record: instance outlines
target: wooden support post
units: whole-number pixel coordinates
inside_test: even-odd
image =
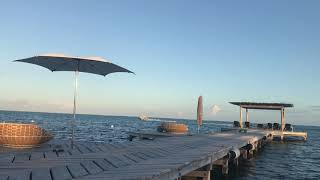
[[[239,161],[239,157],[231,160],[230,159],[231,164],[237,167],[238,167]]]
[[[262,147],[262,141],[264,140],[259,140],[258,143],[258,148],[261,149]]]
[[[254,152],[256,150],[251,149],[253,150],[248,150],[247,159],[249,159],[253,158]]]
[[[223,166],[222,164],[222,174],[224,175],[228,175],[229,169],[228,165],[228,161],[227,160]]]
[[[200,177],[204,180],[210,180],[210,171],[193,171],[189,173],[182,177],[183,180],[195,180]]]
[[[282,129],[284,132],[286,120],[285,113],[285,109],[283,109],[283,125]]]
[[[246,160],[248,159],[248,150],[243,148],[240,149],[241,157]]]
[[[222,174],[224,175],[228,175],[229,168],[228,165],[229,159],[227,158],[223,158],[221,159],[220,159],[214,162],[213,165],[220,166],[222,166]]]
[[[240,105],[240,128],[243,128],[242,113],[242,107]]]
[[[267,137],[266,139],[262,139],[260,142],[260,148],[264,147],[267,142]]]
[[[211,164],[209,164],[206,168],[207,176],[202,179],[204,180],[210,180],[211,178],[212,162]]]
[[[247,108],[246,111],[246,122],[249,122],[249,113]]]
[[[254,145],[253,154],[256,154],[258,152],[259,148],[259,140],[256,141],[252,144]]]
[[[256,151],[255,147],[254,147],[250,150],[249,150],[245,148],[241,148],[240,151],[242,158],[242,159],[247,160],[252,158],[254,153],[254,151]],[[252,145],[255,146],[255,144]]]
[[[182,177],[182,180],[195,180],[200,177],[201,178],[204,180],[210,180],[210,176],[212,168],[212,164],[210,164],[206,166],[198,169],[187,174]]]
[[[270,133],[267,137],[267,142],[269,142],[273,141],[273,133]]]
[[[283,107],[281,110],[281,131],[284,131],[285,125],[285,112]]]

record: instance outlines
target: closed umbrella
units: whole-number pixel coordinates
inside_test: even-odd
[[[197,112],[197,116],[198,130],[198,134],[201,126],[202,126],[203,116],[203,107],[202,96],[199,96],[198,101]]]
[[[114,64],[106,61],[102,58],[98,57],[76,57],[66,56],[62,54],[44,54],[46,55],[41,55],[23,59],[17,60],[15,61],[22,62],[34,64],[44,67],[52,71],[74,71],[75,73],[74,101],[73,112],[72,134],[71,141],[72,148],[74,141],[74,124],[76,117],[76,110],[77,104],[76,100],[77,94],[77,81],[79,72],[83,72],[95,74],[105,76],[111,73],[120,72],[134,73],[124,68]]]

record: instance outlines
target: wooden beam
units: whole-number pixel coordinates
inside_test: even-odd
[[[210,176],[210,171],[202,171],[198,170],[200,171],[196,170],[198,171],[193,171],[189,173],[186,175],[184,176],[191,177],[200,177],[205,178],[209,176]]]
[[[195,180],[199,178],[200,177],[204,180],[209,180],[211,179],[210,174],[211,176],[210,172],[211,174],[212,166],[213,162],[211,162],[211,163],[203,167],[193,171],[183,176],[182,175],[182,180]]]
[[[218,160],[214,162],[213,161],[213,165],[220,166],[222,167],[222,173],[223,175],[227,175],[229,170],[228,164],[229,160],[228,158],[223,158]]]
[[[246,122],[249,122],[249,113],[247,107],[246,110]]]
[[[240,128],[243,128],[243,124],[242,117],[243,116],[242,113],[242,107],[240,105]]]
[[[248,158],[248,150],[243,148],[240,148],[240,151],[242,159],[243,159],[247,160]]]
[[[281,109],[281,131],[284,131],[285,125],[285,113],[284,109]]]
[[[255,109],[270,110],[280,110],[285,107],[281,106],[258,106],[246,105],[242,105],[243,108],[251,109]]]
[[[282,131],[284,130],[286,122],[286,114],[283,108],[283,118]]]

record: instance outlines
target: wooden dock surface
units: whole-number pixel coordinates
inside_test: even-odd
[[[60,141],[54,141],[37,148],[26,150],[18,150],[14,151],[4,148],[0,149],[0,180],[22,179],[31,180],[49,180],[78,179],[175,179],[213,162],[226,156],[232,148],[241,148],[249,143],[257,141],[270,134],[270,132],[262,130],[250,130],[246,133],[229,132],[206,135],[180,136],[175,137],[157,138],[153,140],[137,141],[113,144],[92,143],[84,142],[77,142],[75,148],[71,149],[68,143]],[[64,151],[57,151],[62,148]]]

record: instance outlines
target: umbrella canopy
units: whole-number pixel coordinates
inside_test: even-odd
[[[38,65],[46,68],[52,71],[75,71],[75,79],[74,100],[73,117],[74,117],[72,125],[72,131],[71,144],[73,148],[74,136],[74,122],[76,118],[76,108],[77,102],[76,104],[77,84],[77,79],[79,72],[83,72],[95,74],[105,76],[111,73],[122,72],[133,73],[133,72],[112,63],[106,61],[102,58],[98,57],[76,57],[68,56],[61,54],[44,54],[46,55],[41,55],[14,61],[29,63]]]
[[[44,55],[36,56],[28,58],[17,60],[15,61],[20,62],[22,62],[34,64],[44,67],[52,71],[74,71],[90,73],[105,76],[111,73],[118,72],[123,72],[134,73],[124,68],[114,64],[110,62],[105,61],[103,58],[97,57],[74,57],[68,56],[61,54],[46,54]]]
[[[203,107],[202,96],[199,96],[198,100],[197,113],[197,118],[198,128],[199,130],[200,126],[202,126],[203,116]]]

